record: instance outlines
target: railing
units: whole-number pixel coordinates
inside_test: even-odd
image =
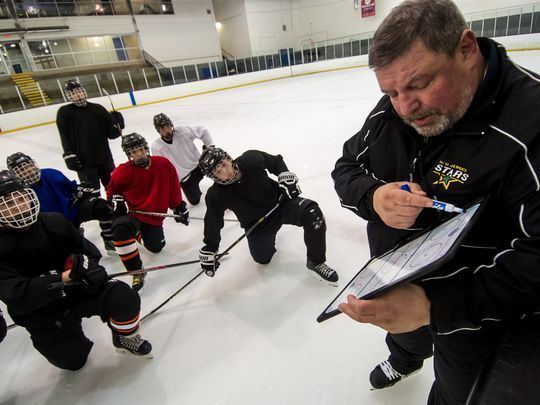
[[[109,72],[81,75],[77,77],[85,87],[90,97],[103,96],[101,88],[105,89],[111,94],[116,94],[215,78],[314,62],[368,54],[371,38],[371,33],[304,45],[300,50],[291,48],[249,57],[172,67],[159,66],[115,72]],[[492,17],[486,13],[486,18],[481,20],[468,18],[468,23],[478,35],[495,34],[499,36],[540,33],[540,6],[536,5],[516,17],[512,15],[507,15],[508,20],[504,31],[499,25],[502,17]],[[0,86],[0,114],[33,107],[23,97],[16,86],[12,84]],[[62,84],[74,75],[59,78],[39,80],[40,88],[50,97],[52,104],[65,102]],[[495,18],[493,30],[490,22],[486,23],[490,18]],[[513,20],[519,21],[517,29],[514,25]]]
[[[130,13],[126,0],[77,0],[73,1],[51,0],[47,2],[27,0],[22,1],[14,0],[14,8],[17,18],[44,18],[48,17],[81,16],[120,15],[129,15]],[[134,14],[174,14],[171,0],[131,0]],[[0,19],[15,18],[10,11],[7,3],[3,1],[0,5]]]

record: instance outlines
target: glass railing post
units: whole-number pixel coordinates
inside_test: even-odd
[[[131,86],[132,91],[135,91],[131,76],[129,70],[127,72],[129,81]]]
[[[22,106],[25,111],[28,108],[26,107],[20,92],[18,86],[15,85],[15,88],[19,98]]]
[[[56,79],[58,86],[60,90],[60,92],[65,103],[66,101],[67,103],[67,100],[65,96],[64,90],[59,80],[60,79]]]
[[[169,68],[170,72],[173,82],[174,85],[176,85],[176,81],[173,73],[172,67]]]
[[[149,89],[149,85],[146,74],[145,73],[144,67],[142,70],[143,75],[146,85],[147,89]]]
[[[111,76],[116,90],[116,94],[120,94],[117,84],[115,77],[113,72],[111,72]]]
[[[41,87],[37,81],[36,83],[37,87],[40,93],[43,103],[44,107],[45,105],[46,107],[47,103],[42,90]]]

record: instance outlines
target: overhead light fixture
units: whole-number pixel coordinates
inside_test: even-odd
[[[47,49],[44,50],[45,53],[49,53],[49,50]]]
[[[11,49],[12,48],[15,48],[16,46],[16,44],[10,44]]]
[[[163,12],[166,12],[168,9],[166,5],[162,4],[161,7]]]
[[[216,22],[215,25],[217,30],[221,30],[222,26],[223,25],[219,22]]]
[[[53,42],[53,45],[56,46],[59,44],[57,42]]]

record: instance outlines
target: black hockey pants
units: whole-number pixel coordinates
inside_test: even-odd
[[[83,292],[80,296],[72,297],[73,302],[68,311],[53,322],[34,328],[27,328],[34,346],[50,363],[59,368],[74,371],[84,367],[93,344],[84,334],[81,323],[83,317],[100,316],[104,322],[108,322],[111,317],[119,322],[127,322],[137,318],[140,310],[140,296],[126,284],[115,280],[107,283],[101,290],[94,294],[87,295]]]
[[[89,166],[85,167],[82,171],[77,172],[80,182],[83,183],[83,182],[90,183],[96,190],[100,190],[100,182],[106,188],[110,180],[112,171],[115,169],[114,161],[112,159],[108,159],[102,164]]]
[[[324,217],[317,203],[312,200],[297,197],[293,199],[284,201],[279,208],[253,231],[247,238],[251,255],[256,262],[262,264],[268,264],[276,251],[275,246],[276,236],[282,225],[287,224],[303,227],[304,231],[304,241],[307,248],[307,258],[316,264],[318,264],[326,261],[326,244],[325,240],[326,228]]]
[[[190,172],[187,176],[183,178],[180,184],[183,192],[186,198],[191,205],[197,205],[200,201],[202,194],[201,190],[199,185],[204,176],[204,175],[198,166]]]

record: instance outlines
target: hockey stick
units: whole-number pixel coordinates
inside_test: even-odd
[[[284,199],[280,197],[276,205],[266,214],[262,217],[234,242],[222,253],[216,256],[216,260],[218,260],[229,252],[235,246],[242,240],[250,234],[267,218],[280,206]],[[204,273],[205,273],[209,276],[213,276],[215,274],[215,270],[213,271],[207,270],[206,272],[202,270],[192,278],[189,282],[184,285],[158,306],[152,310],[147,314],[141,318],[141,322],[150,317],[170,301],[190,284]]]
[[[180,218],[180,216],[175,214],[162,213],[156,212],[151,212],[135,210],[129,210],[130,214],[131,213],[146,215],[150,216],[161,217]],[[224,219],[226,218],[222,219],[226,222],[239,222],[238,220],[234,219]],[[200,217],[194,217],[190,216],[189,219],[200,220],[204,220],[204,218]]]
[[[113,111],[117,111],[116,110],[112,101],[112,99],[109,93],[105,88],[101,88],[102,92],[105,93],[105,94],[109,99]]]
[[[169,264],[161,265],[154,266],[140,269],[122,272],[113,273],[108,275],[109,280],[113,278],[119,277],[139,274],[151,272],[176,267],[192,264],[199,263],[199,260],[191,260],[187,261]],[[76,281],[72,280],[67,282],[57,282],[49,283],[47,286],[48,289],[56,289],[71,286],[81,285],[85,283],[80,281]]]

